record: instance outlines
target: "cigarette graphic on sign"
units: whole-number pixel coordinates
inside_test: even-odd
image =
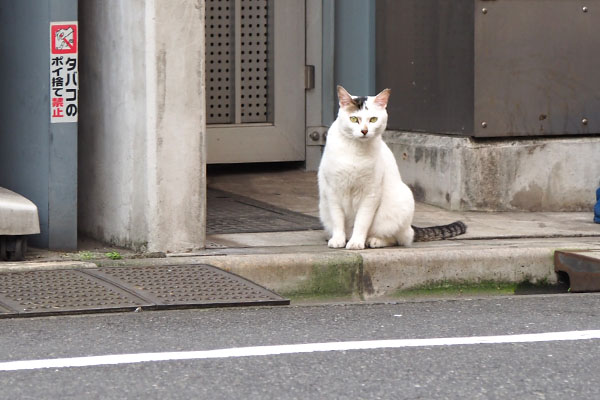
[[[77,21],[71,22],[51,22],[51,54],[70,54],[77,53],[78,42]]]
[[[55,36],[55,49],[60,50],[73,50],[75,43],[74,35],[74,31],[73,27],[69,27],[66,29],[60,29],[56,31]]]

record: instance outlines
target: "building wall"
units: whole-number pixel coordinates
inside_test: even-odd
[[[81,54],[79,176],[79,224],[80,232],[111,243],[148,251],[179,251],[203,246],[205,213],[204,106],[204,7],[202,1],[168,0],[85,0],[80,7]]]
[[[77,247],[77,123],[50,123],[50,21],[77,21],[77,0],[0,0],[0,34],[3,39],[0,43],[0,87],[2,91],[0,98],[0,185],[29,198],[38,208],[41,233],[30,238],[30,244],[40,247],[66,250]]]

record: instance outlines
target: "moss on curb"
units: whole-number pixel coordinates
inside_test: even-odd
[[[301,299],[341,297],[347,297],[360,296],[360,288],[359,279],[362,274],[362,257],[358,256],[346,256],[317,262],[312,265],[310,273],[305,282],[294,290],[280,294],[284,296],[297,299]]]

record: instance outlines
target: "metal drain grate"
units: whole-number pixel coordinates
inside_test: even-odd
[[[38,271],[5,273],[0,275],[0,304],[14,313],[23,314],[35,314],[62,311],[82,311],[106,308],[115,309],[123,309],[145,305],[140,299],[114,287],[110,287],[105,283],[85,274],[78,270],[57,270],[53,271]]]
[[[132,291],[158,305],[194,305],[199,303],[206,304],[224,304],[232,302],[249,302],[256,303],[273,300],[273,293],[245,279],[208,265],[194,265],[190,266],[162,266],[115,268],[86,271],[95,276]]]
[[[121,267],[111,267],[87,269],[19,272],[13,272],[0,274],[0,317],[27,316],[133,310],[138,308],[153,309],[255,305],[287,305],[290,301],[245,279],[209,265]]]
[[[273,206],[272,205],[234,194],[214,189],[208,189],[207,198],[207,234],[247,233],[316,230],[322,229],[319,219],[314,217]]]

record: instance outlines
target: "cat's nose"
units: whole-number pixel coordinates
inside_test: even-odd
[[[364,136],[365,135],[368,133],[368,130],[366,129],[362,129],[361,132]]]

